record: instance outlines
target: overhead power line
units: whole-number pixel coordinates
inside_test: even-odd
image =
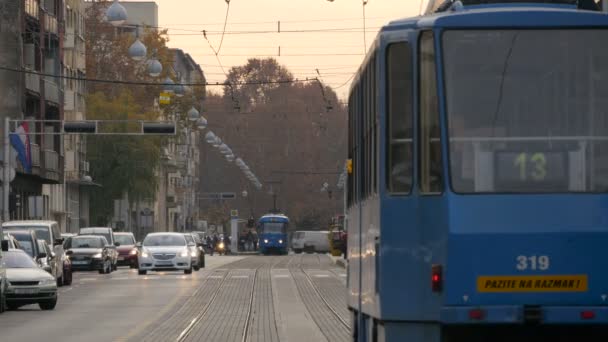
[[[2,66],[0,66],[0,70],[10,71],[14,72],[37,75],[45,77],[61,79],[76,80],[85,82],[128,85],[149,86],[165,86],[165,83],[157,82],[129,81],[101,79],[87,78],[75,77],[77,76],[55,75],[24,69],[19,69]],[[316,82],[317,78],[309,78],[305,79],[280,80],[274,81],[259,81],[237,82],[233,82],[229,84],[217,82],[217,83],[206,82],[200,83],[176,83],[171,85],[179,85],[191,87],[202,86],[219,86],[242,85],[252,85],[275,84],[285,84],[309,82]]]

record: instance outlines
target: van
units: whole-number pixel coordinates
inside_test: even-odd
[[[329,231],[297,231],[293,233],[292,244],[292,250],[296,253],[300,253],[303,251],[307,252],[326,253],[330,251],[329,240]]]
[[[56,221],[36,220],[30,220],[26,221],[10,221],[2,223],[2,228],[3,232],[31,230],[35,232],[38,239],[45,240],[52,249],[55,254],[56,262],[59,263],[57,276],[58,276],[57,280],[58,286],[63,285],[64,279],[63,264],[66,258],[63,246],[63,238],[58,224]]]

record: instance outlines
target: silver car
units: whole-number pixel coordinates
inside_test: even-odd
[[[183,233],[151,233],[147,235],[142,244],[136,245],[142,250],[139,259],[139,275],[144,275],[149,271],[183,270],[185,274],[191,274],[193,269],[191,252],[190,248],[196,244],[188,243]]]
[[[23,305],[34,304],[38,304],[42,310],[53,310],[57,302],[57,286],[56,279],[46,271],[39,267],[33,259],[22,250],[10,250],[3,253],[3,264],[6,269],[6,277],[8,284],[5,294],[7,307],[13,311]]]

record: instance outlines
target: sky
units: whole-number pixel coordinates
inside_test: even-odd
[[[365,35],[362,30],[364,25],[362,0],[230,0],[226,30],[223,40],[221,35],[228,6],[226,0],[155,0],[159,7],[159,26],[169,28],[169,47],[179,48],[190,54],[201,66],[209,82],[221,82],[225,80],[221,64],[226,72],[233,66],[244,65],[249,57],[261,58],[271,56],[290,69],[296,78],[301,79],[318,77],[316,69],[319,70],[321,80],[334,88],[342,100],[346,97],[350,84],[349,80],[365,56],[365,46],[369,47],[375,38],[379,28],[391,20],[419,15],[422,0],[369,0],[365,8]],[[208,42],[200,33],[207,30]],[[210,45],[219,52],[217,59]],[[282,33],[277,33],[279,20]],[[304,30],[315,32],[285,32]]]

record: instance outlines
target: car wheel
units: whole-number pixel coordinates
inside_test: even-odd
[[[0,290],[0,313],[1,313],[7,310],[6,306],[6,299],[5,294],[3,289],[3,287],[1,292]],[[3,286],[1,282],[0,281],[0,286]]]
[[[56,279],[57,287],[59,287],[63,286],[64,281],[63,279],[63,275],[61,276],[60,277]]]
[[[43,310],[53,310],[55,307],[57,303],[57,298],[40,302],[39,303],[40,309]]]
[[[192,274],[193,269],[192,266],[188,269],[184,270],[184,274]]]
[[[112,271],[112,262],[110,261],[108,261],[107,269],[106,270],[106,274],[110,274]]]
[[[112,269],[112,271],[117,271],[117,264],[113,264]]]
[[[147,271],[145,270],[138,270],[138,275],[146,275],[147,273]]]
[[[200,267],[199,266],[195,266],[193,267],[194,271],[199,271],[200,269]]]

